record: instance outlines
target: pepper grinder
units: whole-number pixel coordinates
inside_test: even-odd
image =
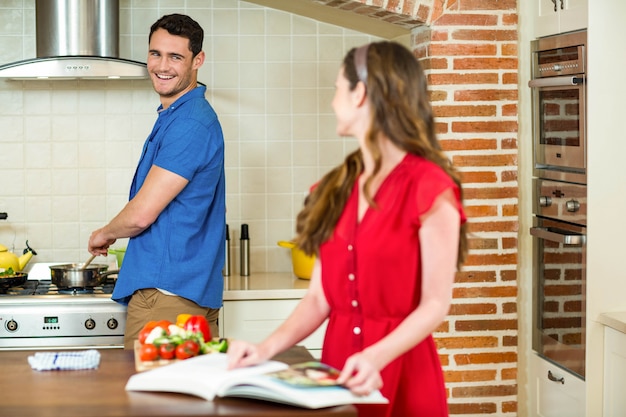
[[[228,224],[226,224],[225,235],[226,233],[225,240],[225,259],[223,271],[223,276],[230,276],[231,272],[230,248],[230,237],[229,228]]]
[[[250,257],[249,237],[248,224],[242,224],[241,228],[240,245],[240,276],[250,276],[250,262],[249,255]]]

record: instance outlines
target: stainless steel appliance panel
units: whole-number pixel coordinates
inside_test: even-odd
[[[533,240],[533,313],[532,348],[539,356],[581,379],[585,379],[586,309],[587,180],[587,157],[588,141],[586,127],[587,50],[586,30],[538,39],[532,43],[533,77],[529,84],[532,90],[533,122],[533,227],[529,230]]]
[[[584,379],[585,375],[585,354],[586,332],[585,327],[586,313],[585,309],[586,301],[586,227],[545,218],[535,217],[532,230],[534,254],[533,289],[533,348],[539,355],[566,370]]]
[[[570,223],[586,226],[587,202],[587,186],[578,184],[542,179],[534,179],[533,196],[534,207],[533,208],[533,213],[538,216],[551,218]]]
[[[116,303],[109,298],[97,297],[82,295],[78,297],[69,295],[65,296],[44,296],[18,297],[0,298],[0,350],[5,349],[50,347],[74,347],[97,346],[104,347],[123,347],[123,336],[126,319],[126,307]]]
[[[126,322],[126,307],[112,300],[111,296],[117,279],[109,275],[101,286],[81,288],[60,288],[52,283],[50,267],[57,264],[38,263],[29,266],[28,279],[23,284],[1,289],[0,294],[0,350],[32,349],[123,348],[123,341]]]
[[[533,122],[534,174],[539,177],[586,184],[587,155],[586,127],[586,31],[535,40],[532,44],[533,56],[533,77],[529,84],[532,89]]]

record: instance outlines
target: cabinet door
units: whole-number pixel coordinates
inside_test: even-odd
[[[535,37],[541,37],[583,29],[587,28],[588,22],[588,0],[535,0],[537,5],[537,18],[535,24]]]
[[[222,337],[245,340],[249,342],[258,343],[268,336],[288,317],[300,300],[296,299],[283,299],[281,300],[250,300],[224,301],[222,317],[221,330]],[[313,356],[318,357],[322,347],[326,324],[326,322],[311,335],[300,343],[312,352]]]
[[[588,0],[563,0],[564,6],[560,14],[560,33],[588,28]]]
[[[537,18],[535,22],[535,37],[542,37],[554,34],[559,33],[559,0],[535,0],[537,5]]]
[[[626,416],[626,397],[624,394],[624,384],[626,384],[626,335],[611,328],[605,327],[604,378],[604,411],[603,415],[606,417]]]
[[[584,417],[586,404],[585,397],[585,382],[572,374],[533,354],[532,364],[531,389],[533,390],[535,415],[539,417]]]

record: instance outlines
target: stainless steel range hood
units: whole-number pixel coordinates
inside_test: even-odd
[[[52,80],[75,79],[145,79],[149,78],[145,63],[119,58],[119,0],[36,0],[36,33],[37,57],[0,66],[0,77],[19,80],[45,79]]]

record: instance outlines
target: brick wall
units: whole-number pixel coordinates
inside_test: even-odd
[[[471,235],[471,250],[463,270],[458,274],[454,290],[454,301],[448,318],[436,334],[447,383],[451,415],[466,416],[486,415],[515,416],[517,408],[517,242],[518,220],[517,143],[517,102],[518,98],[517,69],[517,0],[330,0],[323,3],[407,26],[422,22],[412,33],[412,45],[427,71],[431,88],[431,97],[437,119],[438,133],[443,146],[463,175],[466,211],[469,217]]]
[[[458,275],[454,290],[454,302],[447,320],[436,335],[448,386],[450,413],[456,415],[517,415],[517,233],[518,229],[517,138],[517,17],[515,0],[453,0],[445,2],[437,2],[438,8],[431,11],[427,26],[417,31],[414,44],[427,69],[440,140],[455,164],[463,173],[465,203],[470,222],[471,250],[464,268]]]

